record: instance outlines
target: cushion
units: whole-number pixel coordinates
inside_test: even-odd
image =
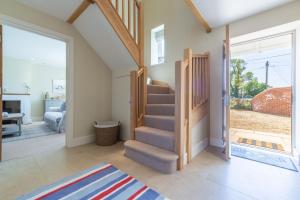
[[[63,102],[60,107],[60,110],[61,112],[66,111],[66,104],[67,103]]]

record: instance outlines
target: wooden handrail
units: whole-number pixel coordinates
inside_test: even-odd
[[[116,4],[114,5],[111,1],[111,5],[115,7],[115,10],[124,24],[126,28],[132,39],[138,47],[140,52],[139,53],[139,60],[135,62],[137,62],[139,66],[140,67],[144,65],[144,44],[144,40],[143,27],[144,27],[143,20],[143,13],[142,4],[140,1],[134,0],[121,1],[115,0]],[[126,16],[125,9],[127,6],[127,23],[126,25],[125,18],[125,14]],[[123,8],[120,12],[119,7],[119,6]]]
[[[147,102],[147,67],[143,67],[136,71],[131,71],[130,75],[131,77],[131,90],[130,88],[131,98],[130,102],[131,104],[131,139],[135,140],[135,128],[143,125],[143,120],[145,113],[145,109]]]
[[[178,163],[178,170],[182,169],[184,164],[184,157],[187,152],[187,161],[190,162],[191,158],[191,152],[192,142],[191,131],[193,126],[197,123],[208,113],[209,109],[209,103],[208,105],[209,97],[209,75],[210,77],[209,68],[209,54],[192,54],[192,49],[186,49],[184,52],[184,61],[177,61],[175,67],[175,136],[175,150],[179,156]]]
[[[143,10],[141,1],[135,0],[99,0],[83,0],[79,6],[72,14],[68,19],[67,22],[71,24],[92,4],[96,3],[96,4],[100,9],[114,29],[136,63],[140,69],[144,64],[144,34],[143,30],[144,26],[143,19]],[[133,23],[133,28],[131,24],[131,23]],[[126,6],[127,8],[127,14],[126,11]],[[127,18],[127,24],[126,21],[126,16]]]

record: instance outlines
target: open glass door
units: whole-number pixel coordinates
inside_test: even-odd
[[[3,41],[2,32],[2,26],[0,23],[0,114],[1,112],[0,117],[0,162],[2,159],[2,72],[3,56],[3,50],[2,46],[3,42],[1,41]]]
[[[226,159],[230,159],[230,140],[229,136],[230,136],[229,132],[230,112],[229,104],[230,100],[229,92],[230,88],[230,82],[229,84],[230,76],[230,40],[229,29],[229,25],[227,25],[226,28],[226,40],[224,41],[223,48],[223,69],[222,78],[222,110],[222,136],[225,147],[225,155]]]

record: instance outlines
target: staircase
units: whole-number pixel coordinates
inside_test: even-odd
[[[193,54],[191,49],[185,49],[184,54],[184,60],[175,62],[175,93],[166,83],[158,81],[152,81],[153,85],[147,85],[147,67],[142,67],[136,71],[131,71],[130,75],[131,95],[130,99],[131,109],[131,140],[125,142],[125,155],[134,160],[164,173],[172,173],[183,168],[185,161],[190,162],[192,158],[192,145],[193,143],[192,130],[203,118],[209,114],[209,93],[210,89],[209,84],[209,54]]]
[[[175,127],[175,95],[171,91],[169,87],[156,85],[147,85],[147,101],[144,118],[143,125],[135,128],[135,140],[130,140],[125,143],[125,155],[130,158],[164,173],[174,173],[177,169],[177,164],[178,156],[175,152],[175,133],[174,135]]]

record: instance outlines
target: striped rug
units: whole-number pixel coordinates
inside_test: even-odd
[[[281,151],[284,151],[284,149],[282,145],[280,144],[268,142],[256,140],[255,139],[241,138],[241,136],[238,140],[238,143],[246,144],[255,146],[267,148]]]
[[[157,192],[150,188],[133,177],[121,171],[115,167],[110,164],[103,163],[86,170],[74,176],[66,178],[58,182],[48,186],[43,187],[29,194],[24,195],[16,199],[23,200],[57,200],[61,199],[68,200],[98,200],[102,199],[109,200],[122,200],[127,199],[132,200],[136,199],[159,200],[166,199]]]

